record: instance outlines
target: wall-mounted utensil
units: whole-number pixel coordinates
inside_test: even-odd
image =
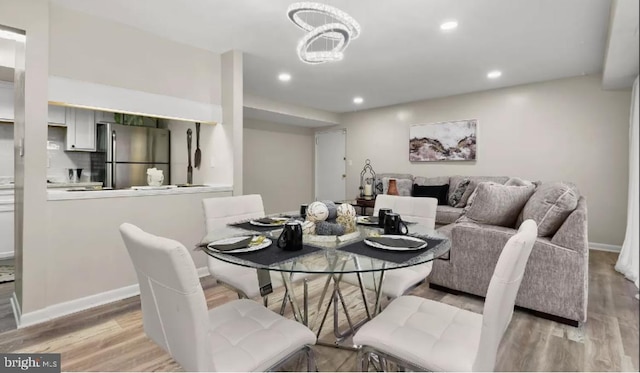
[[[200,128],[201,124],[197,122],[195,125],[196,131],[196,148],[194,158],[194,167],[198,169],[199,169],[201,164],[201,160],[200,139]]]
[[[189,127],[189,129],[187,129],[187,139],[188,155],[188,159],[187,180],[187,184],[192,184],[193,182],[193,169],[191,160],[192,138],[192,131]]]

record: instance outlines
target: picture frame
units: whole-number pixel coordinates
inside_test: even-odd
[[[415,125],[411,126],[409,132],[409,158],[410,162],[464,161],[475,161],[477,158],[477,141],[478,119],[465,119],[463,120],[457,120]]]

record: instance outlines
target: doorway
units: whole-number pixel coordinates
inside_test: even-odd
[[[11,300],[16,290],[15,282],[16,264],[15,248],[17,244],[16,235],[15,182],[15,171],[19,155],[16,146],[16,140],[25,131],[14,123],[18,121],[24,122],[24,58],[26,38],[24,31],[0,25],[0,333],[16,328]]]
[[[336,130],[316,133],[315,138],[315,200],[321,200],[342,201],[346,199],[346,129]]]

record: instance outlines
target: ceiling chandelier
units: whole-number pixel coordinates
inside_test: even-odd
[[[290,5],[287,11],[288,18],[297,26],[308,33],[298,43],[297,49],[298,55],[303,62],[311,64],[339,61],[345,57],[343,53],[350,41],[357,38],[361,33],[360,25],[350,16],[341,10],[334,7],[319,3],[307,2],[300,2]]]

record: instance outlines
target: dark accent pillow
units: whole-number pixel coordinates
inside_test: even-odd
[[[438,199],[438,205],[448,205],[447,195],[448,195],[449,186],[448,184],[433,186],[426,186],[414,184],[413,186],[412,195],[414,197],[430,197]]]

